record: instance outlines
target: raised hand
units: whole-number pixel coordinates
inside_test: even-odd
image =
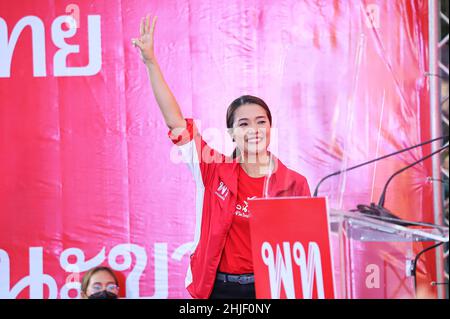
[[[132,39],[132,44],[140,49],[142,61],[146,64],[152,64],[156,62],[156,58],[154,52],[154,31],[157,19],[157,16],[154,16],[150,27],[150,17],[148,14],[147,17],[141,19],[140,28],[140,37]]]
[[[182,129],[186,127],[186,121],[185,121],[180,108],[174,96],[164,78],[161,70],[156,60],[154,49],[154,31],[157,19],[158,17],[154,16],[150,27],[150,16],[141,19],[140,28],[140,37],[138,38],[132,39],[132,44],[140,49],[141,57],[147,68],[152,89],[157,102],[163,116],[166,124],[171,130],[178,129]]]

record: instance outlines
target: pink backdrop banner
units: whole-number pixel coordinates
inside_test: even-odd
[[[179,161],[152,93],[146,71],[130,38],[138,36],[140,17],[147,13],[157,15],[156,52],[162,69],[186,117],[194,117],[211,146],[230,154],[233,147],[225,128],[225,110],[233,99],[244,94],[256,95],[264,99],[272,109],[274,120],[272,151],[289,166],[307,177],[311,188],[327,173],[418,143],[429,138],[429,113],[427,72],[427,0],[371,1],[324,0],[296,1],[179,1],[107,0],[60,1],[0,0],[0,298],[77,298],[80,277],[87,269],[100,264],[109,265],[120,274],[122,297],[187,298],[184,281],[194,229],[195,185],[186,165]],[[386,180],[391,173],[429,152],[429,148],[415,150],[327,181],[319,194],[329,196],[330,207],[348,209],[360,203],[376,201]],[[431,166],[427,163],[415,167],[396,178],[389,188],[386,206],[401,217],[432,222],[432,187],[426,181]],[[434,269],[431,260],[427,267]]]

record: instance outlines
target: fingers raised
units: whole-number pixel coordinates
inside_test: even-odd
[[[145,21],[145,33],[149,33],[150,25],[150,17],[151,16],[147,15]]]
[[[154,32],[155,26],[157,21],[157,17],[156,15],[153,19],[150,31],[151,34],[155,33]]]

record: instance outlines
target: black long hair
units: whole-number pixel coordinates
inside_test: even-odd
[[[270,126],[272,125],[272,118],[270,110],[267,104],[260,98],[254,96],[248,95],[243,95],[232,102],[229,106],[227,110],[226,119],[226,124],[228,129],[233,128],[234,118],[235,111],[241,106],[247,104],[256,104],[262,107],[266,112],[267,116],[269,120]],[[238,149],[236,148],[233,152],[232,157],[234,160],[238,155]]]

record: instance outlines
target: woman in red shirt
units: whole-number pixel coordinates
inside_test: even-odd
[[[196,207],[196,227],[189,268],[186,278],[186,287],[193,298],[255,298],[255,292],[249,226],[248,200],[255,197],[262,197],[264,189],[271,191],[266,196],[311,196],[306,179],[301,175],[289,169],[267,150],[270,140],[270,133],[272,118],[269,108],[262,99],[248,95],[243,96],[232,102],[227,111],[227,128],[237,147],[231,157],[226,156],[209,147],[198,131],[193,120],[184,118],[176,100],[164,79],[154,54],[153,39],[156,17],[151,21],[148,17],[141,20],[140,37],[132,40],[133,45],[140,49],[142,59],[147,67],[151,83],[152,89],[169,131],[169,137],[179,148],[194,177],[197,186]]]

